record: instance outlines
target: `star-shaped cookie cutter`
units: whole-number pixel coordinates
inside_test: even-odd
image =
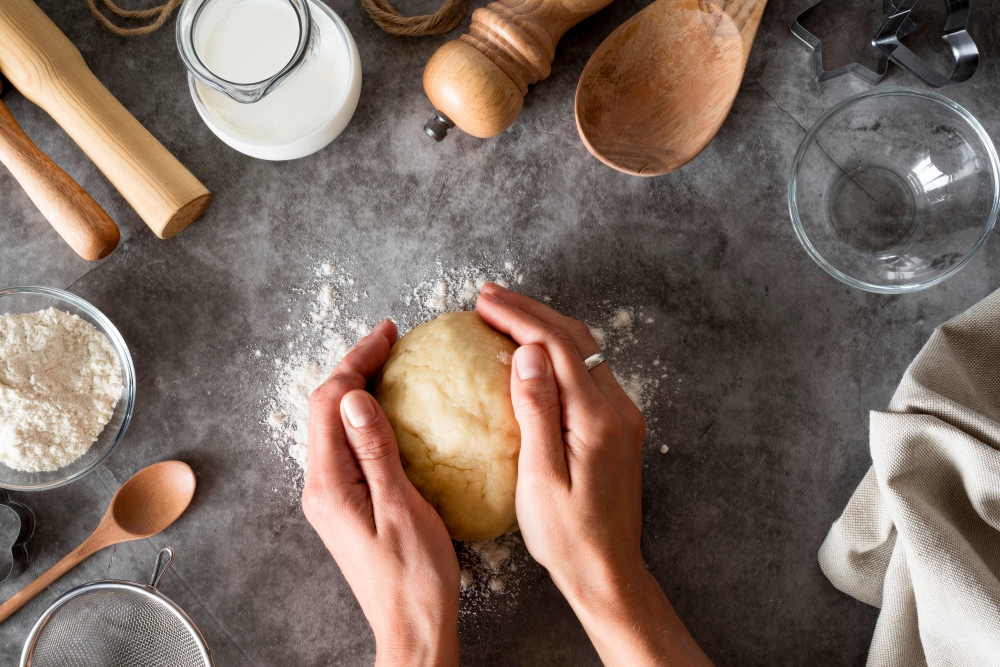
[[[886,73],[888,68],[889,56],[880,49],[877,69],[873,70],[856,61],[832,70],[827,70],[823,68],[821,40],[805,28],[802,23],[815,13],[822,0],[816,0],[797,16],[791,27],[791,32],[808,47],[812,50],[816,81],[822,82],[846,74],[851,74],[873,85],[879,83]],[[900,39],[916,30],[916,25],[908,16],[909,11],[899,24],[898,35]],[[896,9],[891,0],[882,0],[883,26],[890,17],[894,16]],[[913,5],[917,0],[912,0]]]
[[[941,38],[951,49],[955,65],[950,75],[942,74],[899,41],[913,30],[907,31],[907,23],[913,24],[908,16],[919,0],[901,0],[898,6],[892,9],[873,40],[873,45],[886,57],[914,74],[933,87],[939,87],[968,80],[977,70],[979,62],[979,53],[977,45],[967,30],[968,19],[970,12],[971,0],[945,0],[947,12]]]
[[[4,514],[2,523],[7,533],[0,535],[0,540],[4,541],[1,548],[6,549],[9,542],[10,564],[8,568],[5,563],[0,562],[0,582],[20,576],[27,569],[29,558],[26,546],[33,534],[35,525],[34,513],[26,506],[21,503],[11,500],[5,489],[0,489],[0,511]]]

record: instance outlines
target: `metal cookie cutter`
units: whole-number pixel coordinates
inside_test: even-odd
[[[802,24],[814,14],[822,0],[815,0],[812,4],[799,14],[791,27],[791,32],[807,46],[812,50],[816,81],[822,82],[846,74],[852,74],[873,85],[878,83],[887,73],[889,58],[886,53],[880,51],[876,70],[872,70],[858,62],[851,63],[832,70],[824,70],[823,65],[821,40],[806,29]],[[908,10],[900,22],[898,29],[898,37],[902,38],[914,31],[917,26],[908,16]],[[894,15],[895,8],[891,0],[882,0],[882,13],[887,19]]]
[[[883,55],[920,78],[929,85],[939,87],[968,80],[975,72],[979,63],[979,52],[974,40],[967,31],[971,0],[945,0],[947,15],[941,35],[942,40],[950,46],[954,60],[954,67],[950,75],[941,74],[899,41],[913,30],[906,31],[907,23],[913,24],[908,16],[919,0],[902,0],[889,14],[873,40],[873,44]]]
[[[0,489],[0,547],[3,551],[0,557],[0,582],[18,577],[26,570],[29,560],[26,544],[30,539],[34,531],[35,521],[33,512],[26,506],[21,503],[11,500],[5,489]]]

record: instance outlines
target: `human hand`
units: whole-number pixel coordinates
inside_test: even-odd
[[[444,524],[432,506],[427,503],[404,474],[393,430],[375,399],[364,390],[367,382],[380,370],[398,336],[395,325],[386,319],[347,354],[327,381],[311,394],[308,436],[308,468],[302,502],[304,514],[324,542],[351,587],[374,632],[377,650],[376,665],[441,666],[459,664],[458,623],[460,572],[455,551]]]
[[[601,351],[586,325],[535,301],[489,282],[484,286],[476,307],[485,321],[521,345],[512,358],[511,396],[522,437],[515,502],[518,522],[528,551],[547,570],[582,622],[605,664],[626,665],[664,664],[679,665],[710,664],[689,635],[660,588],[645,567],[640,550],[641,516],[641,458],[645,424],[642,414],[619,385],[607,362],[588,371],[583,359]]]

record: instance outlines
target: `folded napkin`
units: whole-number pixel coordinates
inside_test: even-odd
[[[822,545],[818,558],[823,572],[838,589],[881,609],[868,658],[868,667],[967,666],[1000,665],[1000,381],[1000,294],[999,290],[963,314],[937,329],[905,374],[886,412],[871,412],[870,443],[873,464]]]

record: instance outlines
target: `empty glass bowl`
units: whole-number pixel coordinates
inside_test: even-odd
[[[980,123],[962,107],[937,93],[905,88],[884,88],[851,96],[827,111],[807,133],[793,161],[788,190],[788,204],[797,236],[815,261],[830,274],[849,285],[872,292],[891,293],[913,292],[937,284],[960,270],[978,252],[993,229],[1000,207],[1000,164],[993,143]]]
[[[131,418],[135,401],[135,371],[131,355],[121,335],[109,319],[93,306],[78,296],[62,290],[45,287],[15,287],[0,290],[0,315],[15,313],[20,314],[36,312],[51,307],[76,315],[88,322],[107,337],[118,359],[123,379],[123,391],[110,420],[88,451],[76,461],[55,471],[41,472],[27,472],[15,470],[0,462],[0,487],[19,490],[38,490],[62,486],[83,477],[106,459],[123,437]]]

